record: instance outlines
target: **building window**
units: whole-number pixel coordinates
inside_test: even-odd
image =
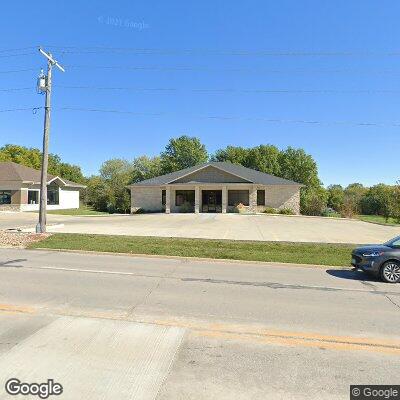
[[[190,205],[194,206],[195,202],[195,191],[193,190],[178,190],[176,191],[175,202],[176,206],[181,206],[185,203],[189,203]]]
[[[162,206],[165,206],[166,204],[166,190],[162,190],[161,200],[162,202]]]
[[[11,204],[11,191],[0,191],[0,204]]]
[[[28,190],[28,204],[38,204],[39,202],[39,191],[35,190]]]
[[[260,206],[265,206],[265,190],[257,190],[257,205]]]
[[[59,205],[59,188],[57,187],[48,187],[47,192],[47,204],[50,205]]]
[[[239,204],[242,204],[246,206],[249,206],[249,191],[247,190],[229,190],[228,193],[228,205],[231,206],[235,206]]]

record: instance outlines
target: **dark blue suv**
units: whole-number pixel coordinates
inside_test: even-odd
[[[376,277],[380,277],[384,281],[390,283],[396,283],[400,281],[400,236],[399,236],[381,245],[372,245],[360,247],[353,250],[351,263],[355,268],[360,269],[368,273],[372,274]]]

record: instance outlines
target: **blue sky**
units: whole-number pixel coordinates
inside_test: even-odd
[[[2,22],[0,28],[0,88],[33,88],[19,91],[0,91],[0,110],[43,105],[44,98],[35,92],[36,76],[45,62],[35,49],[10,52],[4,50],[42,45],[52,50],[55,57],[66,66],[66,73],[54,72],[53,108],[50,150],[69,162],[81,165],[85,174],[96,173],[102,162],[115,157],[131,159],[142,154],[156,155],[164,148],[169,138],[185,134],[199,137],[211,152],[228,145],[251,146],[270,143],[282,148],[289,146],[302,147],[315,158],[324,184],[359,182],[369,185],[380,182],[393,183],[399,178],[400,118],[400,74],[399,23],[400,5],[398,1],[320,1],[205,1],[200,2],[168,1],[62,1],[52,2],[45,21],[44,4],[18,0],[2,4]],[[0,145],[10,143],[41,147],[43,112],[0,112]],[[61,110],[66,107],[92,109],[130,111],[135,114]],[[122,48],[123,50],[92,51],[93,47]],[[92,89],[100,87],[132,88],[128,90]],[[85,86],[91,89],[73,89],[68,87]],[[151,49],[144,54],[133,49]],[[22,72],[3,73],[21,69],[30,69]]]

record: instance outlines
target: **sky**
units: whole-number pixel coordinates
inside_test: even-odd
[[[392,184],[400,178],[400,83],[399,1],[341,0],[219,1],[68,1],[42,3],[15,0],[2,4],[0,35],[0,146],[9,143],[41,148],[43,128],[43,110],[31,110],[44,105],[44,96],[36,93],[36,78],[46,62],[35,47],[43,46],[65,67],[66,73],[54,69],[53,80],[50,151],[59,155],[66,162],[80,165],[85,175],[96,174],[103,161],[112,158],[130,159],[142,155],[154,156],[164,149],[169,139],[183,134],[199,137],[210,153],[229,145],[249,147],[261,144],[273,144],[283,150],[289,146],[305,149],[317,162],[323,184],[360,182],[368,186],[381,182]]]

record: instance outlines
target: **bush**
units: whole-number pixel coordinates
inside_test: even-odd
[[[325,208],[327,207],[328,193],[324,188],[320,186],[310,187],[302,188],[300,198],[301,214],[315,216],[320,216]]]
[[[341,217],[340,213],[336,212],[333,208],[329,207],[328,207],[324,209],[322,213],[322,216],[327,217],[339,218]]]
[[[240,204],[235,205],[234,210],[235,213],[243,213],[247,212],[247,210],[246,205],[245,207],[242,203],[238,203]]]
[[[181,205],[179,210],[181,214],[182,213],[189,213],[194,212],[194,207],[191,203],[186,201]]]
[[[132,213],[137,214],[145,214],[146,212],[146,210],[142,208],[138,208],[137,210]]]
[[[278,212],[278,210],[274,208],[270,207],[266,207],[264,211],[262,212],[269,214],[277,214]]]
[[[283,208],[279,210],[279,214],[288,215],[294,215],[293,211],[291,209],[287,208]]]

